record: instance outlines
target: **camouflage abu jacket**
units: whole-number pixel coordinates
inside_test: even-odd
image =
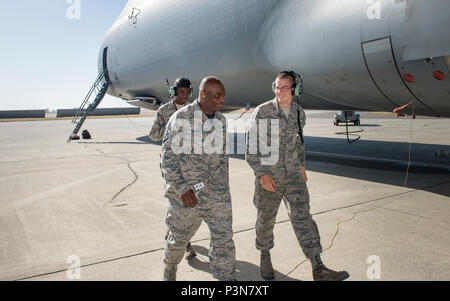
[[[257,107],[253,114],[247,131],[246,152],[246,160],[258,178],[269,173],[276,180],[302,176],[302,171],[301,167],[305,165],[305,146],[303,136],[303,130],[306,120],[306,116],[304,110],[297,104],[293,102],[288,119],[278,104],[276,98]],[[272,147],[276,146],[269,155],[261,147],[261,142],[266,143]],[[266,138],[266,141],[261,141],[261,137]],[[264,126],[264,121],[268,126]],[[258,131],[258,135],[254,134]]]

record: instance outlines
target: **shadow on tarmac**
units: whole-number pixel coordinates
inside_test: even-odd
[[[372,141],[360,140],[350,145],[345,138],[336,138],[312,137],[306,136],[305,140],[307,147],[308,170],[321,173],[396,186],[403,186],[407,170],[410,144],[402,142]],[[413,162],[409,168],[409,176],[406,188],[426,191],[450,197],[450,190],[447,185],[450,181],[436,180],[436,176],[443,175],[450,175],[450,156],[438,157],[435,152],[444,151],[450,152],[450,147],[446,145],[427,144],[413,143],[411,151],[411,162]],[[245,149],[242,143],[245,143],[245,133],[235,134],[231,133],[229,137],[230,141],[234,141],[234,153],[228,156],[232,158],[245,161]],[[108,144],[149,144],[161,146],[162,142],[152,142],[148,136],[137,137],[137,142],[104,142]],[[363,169],[369,169],[387,171],[389,175],[368,172]],[[337,165],[331,168],[325,164],[314,164],[319,162]],[[78,142],[82,143],[105,144],[100,142]]]
[[[242,261],[236,261],[237,266],[236,277],[238,281],[265,281],[260,275],[260,270],[259,266],[253,264],[248,262]],[[195,257],[187,262],[193,268],[210,274],[209,262],[203,261]],[[275,281],[300,281],[300,280],[292,278],[283,274],[279,272],[275,269]],[[197,254],[208,257],[208,251],[205,247],[201,246],[197,246],[193,245],[193,248]],[[258,252],[256,248],[254,252]]]
[[[321,173],[396,186],[403,186],[408,170],[407,188],[426,191],[450,197],[450,189],[446,184],[450,184],[450,180],[444,180],[446,175],[450,176],[450,157],[438,157],[435,152],[444,151],[450,152],[450,146],[444,145],[413,143],[411,150],[411,164],[408,171],[409,148],[411,144],[402,142],[372,141],[360,140],[350,145],[345,138],[310,137],[306,136],[305,140],[307,152],[306,156],[308,164],[308,170]],[[245,133],[234,134],[234,154],[229,157],[245,161],[245,156],[241,153],[246,151],[242,144],[245,139]],[[388,173],[372,172],[367,172],[367,169],[387,172]],[[316,164],[320,162],[332,164],[338,166],[332,166],[325,164]],[[436,177],[443,176],[441,180]]]
[[[149,136],[142,136],[144,137],[139,137],[135,139],[139,142],[105,142],[85,141],[81,141],[77,143],[82,144],[106,144],[113,145],[117,144],[117,145],[121,144],[140,145],[152,144],[153,145],[162,146],[162,142],[155,142],[150,139]]]

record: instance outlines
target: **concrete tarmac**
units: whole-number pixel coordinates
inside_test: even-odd
[[[147,136],[154,117],[89,119],[85,125],[94,139],[66,142],[74,127],[68,120],[2,123],[0,134],[0,280],[130,280],[157,281],[162,279],[166,202],[163,197],[163,182],[159,166],[160,145],[151,143]],[[306,139],[307,147],[307,164],[312,214],[319,227],[324,251],[322,258],[330,268],[349,271],[351,281],[450,280],[450,134],[450,120],[434,118],[397,119],[390,114],[362,113],[361,128],[349,127],[350,132],[364,130],[350,135],[349,139],[361,138],[349,145],[346,134],[334,134],[346,130],[346,126],[334,127],[331,120],[332,112],[309,111],[307,115]],[[254,245],[256,212],[253,202],[254,175],[241,154],[230,158],[230,181],[233,204],[234,236],[237,254],[238,280],[259,281],[259,254]],[[298,245],[285,208],[282,203],[275,228],[275,246],[271,254],[278,281],[312,280],[311,267]],[[208,264],[209,230],[204,223],[191,241],[199,256],[190,262],[183,260],[179,267],[178,280],[212,281]],[[246,123],[249,117],[248,113],[239,122]],[[228,115],[230,121],[239,115]],[[241,127],[236,139],[244,132]]]

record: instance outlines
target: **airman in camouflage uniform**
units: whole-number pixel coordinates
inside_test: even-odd
[[[169,93],[173,98],[170,102],[160,107],[149,135],[151,139],[155,142],[159,142],[163,140],[164,135],[166,127],[171,116],[179,109],[183,108],[186,104],[188,100],[192,93],[192,85],[189,79],[183,77],[176,80],[174,86],[170,88]],[[186,259],[189,260],[195,257],[196,254],[190,242],[186,246]],[[167,239],[168,235],[169,235],[168,230],[164,239]]]
[[[164,136],[165,130],[168,122],[171,116],[180,108],[184,107],[192,92],[192,88],[191,83],[188,78],[180,78],[176,80],[174,87],[172,87],[174,95],[172,100],[168,103],[160,107],[158,111],[154,122],[149,135],[152,140],[156,142],[162,141]]]
[[[158,111],[154,122],[149,135],[151,139],[155,142],[158,142],[163,140],[164,135],[167,124],[170,118],[177,110],[177,108],[175,104],[175,100],[171,100],[171,101],[164,105],[160,107]]]
[[[165,195],[168,200],[166,222],[169,228],[169,236],[166,241],[164,252],[164,261],[165,265],[164,280],[175,281],[177,266],[182,259],[185,245],[193,237],[204,219],[211,232],[210,263],[210,269],[213,276],[217,279],[224,281],[234,280],[236,267],[235,260],[235,250],[232,227],[232,208],[229,184],[229,160],[226,153],[226,119],[219,111],[224,101],[225,90],[222,83],[218,79],[211,77],[203,80],[200,86],[200,95],[198,100],[175,113],[169,121],[163,143],[162,164],[162,170],[166,182]],[[214,136],[214,153],[205,146],[212,136]],[[179,137],[189,139],[183,141],[183,153],[178,149],[176,144],[180,144]],[[203,126],[209,121],[213,126],[209,127]]]
[[[341,280],[347,277],[346,272],[335,272],[326,268],[321,261],[320,256],[322,249],[318,228],[310,213],[310,205],[305,164],[305,147],[303,133],[306,117],[303,109],[292,101],[295,88],[298,83],[298,75],[292,72],[281,72],[274,85],[276,98],[257,107],[252,117],[246,137],[255,137],[255,132],[259,130],[259,146],[255,148],[256,141],[247,138],[247,149],[246,160],[254,171],[256,178],[255,182],[254,203],[257,209],[256,236],[256,248],[261,251],[261,276],[269,280],[274,279],[274,272],[271,261],[269,250],[274,247],[274,236],[273,231],[280,204],[283,197],[287,206],[296,237],[305,255],[313,264],[313,275],[315,280]],[[263,154],[261,150],[261,135],[267,135],[267,144],[278,145],[277,154]],[[259,125],[263,120],[269,124],[271,129],[277,125],[279,130],[274,132],[270,130],[264,133]],[[268,156],[275,156],[278,160],[272,163],[268,160]]]

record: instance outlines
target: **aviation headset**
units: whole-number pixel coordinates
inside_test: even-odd
[[[291,90],[292,95],[298,98],[303,92],[303,80],[301,76],[295,72],[293,71],[283,71],[278,74],[278,76],[282,74],[286,74],[293,78],[294,79],[294,83]],[[304,140],[303,129],[301,125],[300,114],[300,109],[298,109],[297,119],[299,131],[298,134],[301,138],[302,144],[304,144]],[[276,92],[276,82],[274,81],[272,85],[272,89],[275,94]]]
[[[170,98],[173,98],[177,96],[177,89],[180,88],[189,88],[190,90],[190,96],[188,97],[192,97],[193,95],[193,88],[191,83],[189,79],[185,78],[181,78],[177,79],[174,85],[175,86],[170,87],[169,90],[169,94]]]
[[[295,72],[293,71],[283,71],[278,74],[278,75],[285,74],[289,75],[294,81],[294,83],[292,87],[292,91],[291,92],[293,96],[298,97],[303,93],[303,80],[301,76]],[[272,85],[272,90],[275,94],[276,92],[276,82],[274,81]]]

